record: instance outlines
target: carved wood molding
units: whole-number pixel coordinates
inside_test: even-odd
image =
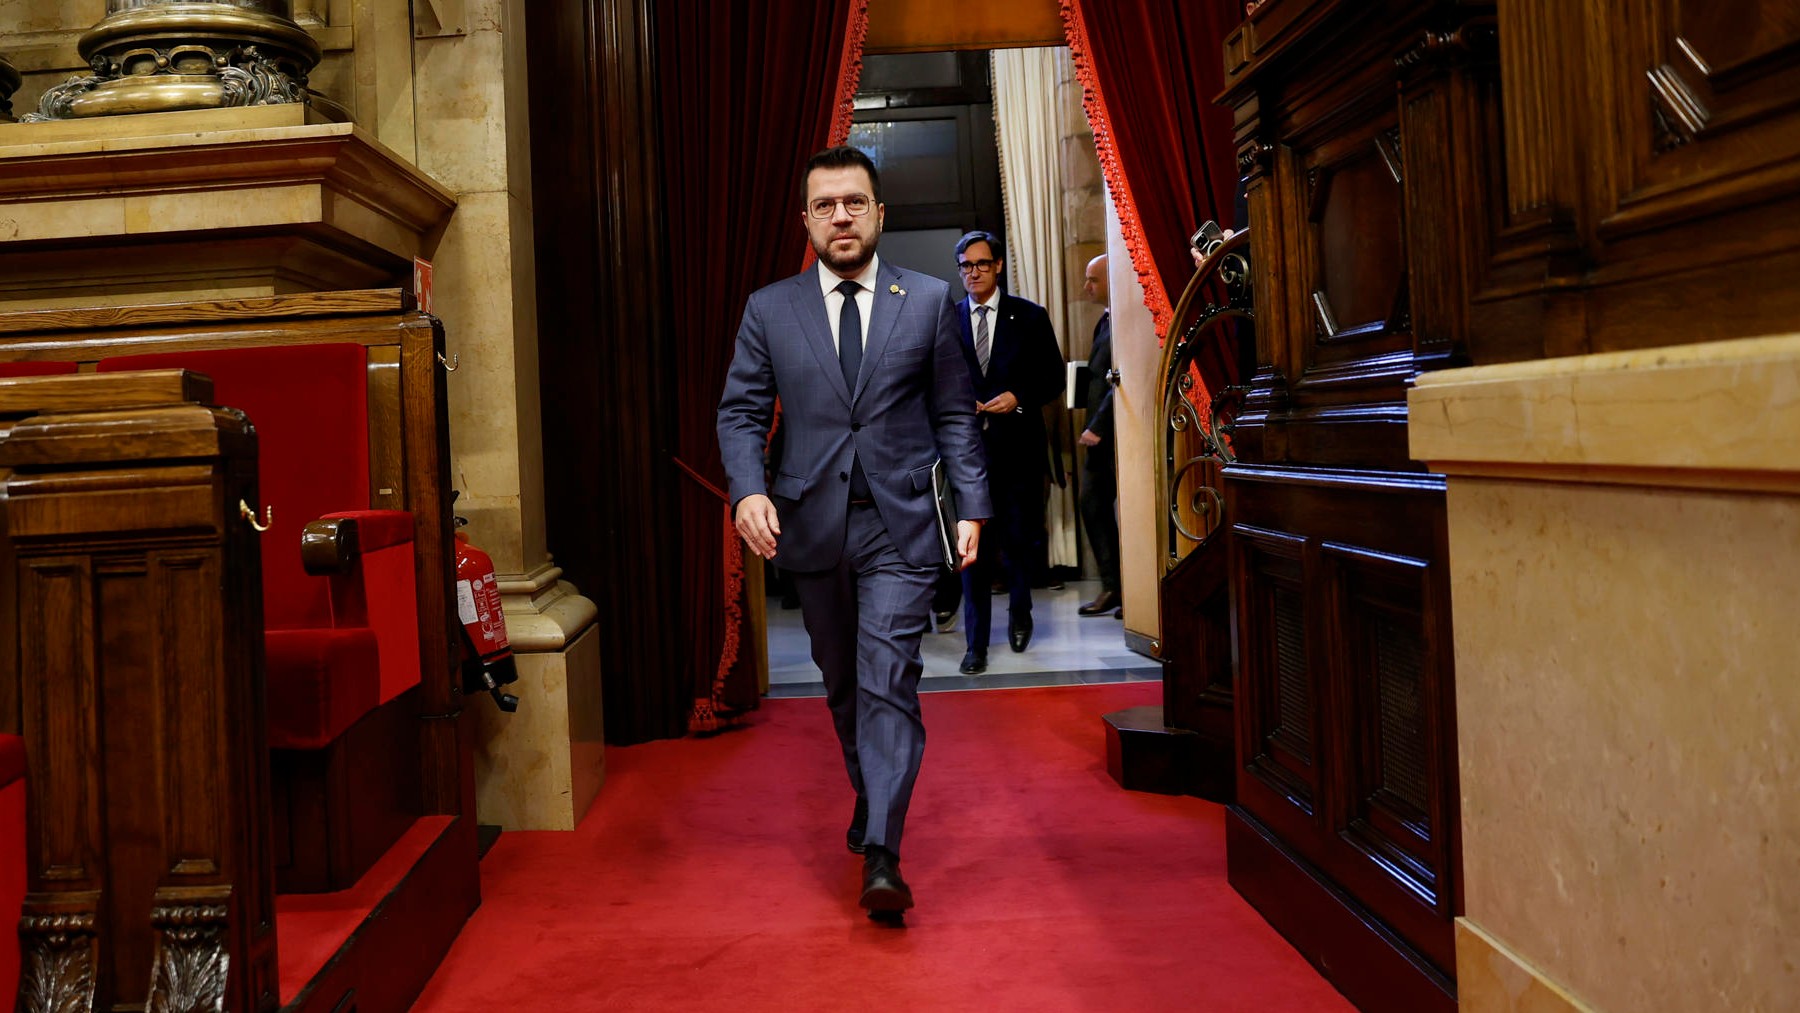
[[[1259,177],[1267,173],[1271,169],[1274,150],[1272,146],[1259,139],[1252,139],[1238,151],[1237,163],[1240,177],[1247,180]]]
[[[1478,57],[1486,58],[1498,51],[1498,28],[1494,18],[1485,17],[1472,20],[1448,31],[1426,30],[1394,60],[1397,69],[1404,71],[1427,66],[1446,67],[1460,65]]]
[[[1701,100],[1671,66],[1664,64],[1649,71],[1647,75],[1655,133],[1652,150],[1660,154],[1691,143],[1707,125],[1711,115]]]
[[[95,914],[90,910],[37,915],[27,914],[20,919],[21,969],[18,1008],[29,1013],[88,1013],[94,1006],[98,941]],[[90,900],[97,907],[99,897],[96,893]]]
[[[162,904],[153,909],[150,923],[157,934],[146,1013],[189,1013],[194,1010],[223,1012],[230,961],[226,936],[229,925],[229,910],[224,904]]]

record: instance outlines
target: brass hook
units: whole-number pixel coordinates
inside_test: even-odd
[[[451,359],[447,360],[440,351],[436,357],[440,364],[444,366],[446,373],[452,373],[458,370],[460,362],[460,353],[455,354]]]
[[[255,510],[240,498],[239,508],[240,514],[259,533],[268,531],[273,525],[273,510],[271,504],[265,507],[265,520],[259,523]]]

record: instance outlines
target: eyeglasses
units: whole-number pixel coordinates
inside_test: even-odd
[[[812,218],[823,220],[834,216],[838,205],[842,204],[846,212],[853,217],[860,217],[866,215],[873,205],[873,200],[869,196],[861,194],[853,194],[841,197],[823,197],[815,198],[808,202],[807,209]]]
[[[965,274],[972,273],[988,273],[994,271],[999,261],[992,259],[982,259],[974,261],[957,261],[958,271]]]

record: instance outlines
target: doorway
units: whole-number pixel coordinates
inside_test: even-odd
[[[1037,50],[1042,63],[1073,95],[1052,87],[1043,91],[1060,120],[1061,156],[1053,170],[1055,229],[1009,228],[996,109],[995,55],[987,49],[869,55],[864,58],[849,143],[869,153],[880,171],[887,218],[879,250],[883,260],[947,280],[957,294],[963,290],[953,247],[963,234],[978,228],[1009,240],[1002,289],[1047,306],[1065,360],[1084,361],[1100,309],[1081,298],[1081,279],[1086,262],[1106,249],[1107,211],[1103,185],[1066,49]],[[948,629],[936,626],[924,636],[922,691],[1160,680],[1160,666],[1128,648],[1121,621],[1109,614],[1084,618],[1076,610],[1100,592],[1095,567],[1074,518],[1081,462],[1074,437],[1085,423],[1084,412],[1070,412],[1065,398],[1044,411],[1051,463],[1042,558],[1033,561],[1033,637],[1024,653],[1005,648],[1005,599],[994,602],[999,643],[989,646],[987,672],[967,677],[957,671],[967,643],[959,614]],[[823,691],[796,605],[779,574],[771,568],[765,575],[769,697],[822,695]],[[1023,244],[1044,233],[1062,238],[1056,250],[1029,249]],[[1013,203],[1022,219],[1046,213],[1020,195]]]

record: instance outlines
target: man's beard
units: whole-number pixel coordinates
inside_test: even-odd
[[[845,237],[829,237],[822,243],[814,241],[815,254],[830,268],[838,273],[851,272],[859,272],[873,259],[880,233],[878,229],[877,232],[853,252],[848,251],[840,253],[833,251],[831,243],[836,239]]]

